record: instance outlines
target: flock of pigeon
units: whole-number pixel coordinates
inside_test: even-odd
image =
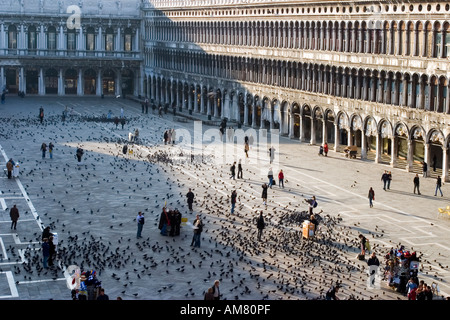
[[[20,179],[38,212],[41,221],[59,235],[58,257],[53,268],[42,269],[40,248],[41,232],[34,224],[34,230],[24,234],[19,227],[17,232],[23,243],[30,243],[23,258],[24,263],[12,267],[19,292],[22,284],[30,280],[53,279],[56,285],[65,286],[58,278],[63,277],[63,270],[70,265],[77,265],[83,270],[94,270],[110,298],[159,300],[166,299],[189,299],[202,300],[207,289],[213,285],[214,280],[220,280],[222,299],[234,300],[289,299],[323,299],[330,286],[340,283],[342,288],[339,294],[342,299],[404,299],[388,288],[372,291],[366,290],[367,266],[355,259],[359,246],[357,231],[346,225],[342,217],[332,212],[317,213],[320,229],[314,238],[304,239],[301,235],[301,224],[308,216],[301,185],[287,187],[285,191],[269,190],[268,204],[264,206],[261,199],[261,185],[265,178],[259,175],[256,168],[244,167],[244,179],[229,180],[229,165],[216,164],[212,161],[191,161],[191,157],[185,157],[186,161],[173,161],[175,155],[190,154],[176,146],[163,145],[161,136],[169,126],[175,126],[168,120],[151,115],[128,118],[124,131],[110,123],[74,116],[62,123],[59,109],[55,107],[40,125],[36,112],[13,118],[1,118],[0,134],[3,146],[11,156],[21,160],[22,169]],[[183,223],[180,236],[164,236],[159,233],[158,224],[163,206],[178,209],[188,221]],[[197,213],[204,222],[200,248],[190,247],[193,230],[191,225]],[[53,159],[42,159],[39,149],[42,142],[55,144]],[[261,242],[257,240],[255,219],[262,210],[266,224]],[[136,216],[139,210],[143,212],[146,220],[141,239],[136,239]],[[189,213],[185,195],[190,187],[195,194],[194,213]],[[140,128],[141,144],[127,143],[128,132]],[[230,194],[235,188],[239,194],[235,214],[230,213]],[[293,200],[288,205],[277,202],[277,195],[283,192]],[[75,152],[77,147],[83,148],[85,152],[81,163],[77,163]],[[122,151],[125,143],[130,144],[126,155]],[[65,296],[54,299],[70,299],[70,289]],[[22,207],[21,212],[26,214],[27,208]]]

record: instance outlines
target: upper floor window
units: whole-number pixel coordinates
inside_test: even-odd
[[[56,28],[52,26],[51,25],[48,29],[48,35],[47,44],[47,48],[50,50],[56,50]]]
[[[37,47],[36,29],[34,26],[30,26],[28,30],[28,49],[36,49]]]
[[[106,31],[105,38],[105,50],[108,51],[113,51],[114,49],[114,33],[112,29],[110,28],[109,27]]]
[[[95,32],[94,28],[90,27],[87,29],[86,40],[86,50],[90,51],[94,51],[95,49]]]
[[[76,36],[75,29],[71,29],[67,31],[67,50],[76,50]]]
[[[11,49],[17,49],[17,29],[14,25],[10,25],[8,28],[8,48]]]
[[[132,32],[130,28],[128,28],[125,30],[124,39],[124,50],[127,51],[132,51]]]

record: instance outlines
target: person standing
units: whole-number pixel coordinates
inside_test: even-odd
[[[382,175],[381,179],[383,182],[383,190],[387,191],[386,190],[386,188],[388,180],[388,174],[386,170],[385,170],[383,174]]]
[[[219,288],[220,282],[219,280],[215,280],[214,285],[212,288],[213,290],[212,294],[213,293],[214,300],[220,300],[220,290]]]
[[[231,177],[234,181],[235,179],[235,173],[236,167],[236,163],[235,161],[231,167],[230,168],[230,172],[231,174],[230,179]]]
[[[233,190],[231,196],[231,212],[233,215],[235,207],[237,198],[237,194],[236,190]]]
[[[44,238],[43,241],[42,245],[43,259],[43,267],[44,269],[48,269],[48,262],[50,250],[50,247],[48,242],[48,238]]]
[[[274,147],[270,147],[269,150],[270,163],[271,165],[274,159],[275,148]]]
[[[266,205],[267,197],[267,193],[268,187],[266,183],[265,182],[262,186],[263,192],[262,190],[262,194],[263,204]]]
[[[366,241],[367,241],[366,237],[361,234],[359,235],[361,251],[361,255],[365,255],[366,245]]]
[[[269,186],[272,190],[273,180],[273,173],[272,168],[269,168],[268,175],[269,182]]]
[[[420,195],[421,195],[419,188],[419,185],[420,183],[418,174],[417,173],[413,180],[414,186],[414,195],[416,192],[416,188],[419,196]]]
[[[10,209],[11,227],[11,231],[14,227],[14,230],[16,230],[17,222],[19,218],[19,211],[15,203],[13,207],[13,208]]]
[[[149,103],[148,99],[145,99],[145,114],[148,114]]]
[[[43,143],[42,144],[40,149],[42,152],[42,159],[44,159],[46,154],[47,148],[47,146],[45,142]]]
[[[208,288],[207,292],[205,293],[204,300],[214,300],[213,289],[214,291],[213,287],[209,287],[211,288]]]
[[[283,170],[280,170],[279,175],[278,173],[279,186],[281,189],[281,185],[284,190],[284,175]]]
[[[6,166],[8,174],[8,179],[11,179],[12,177],[12,172],[14,168],[14,163],[12,159],[12,157],[6,164]]]
[[[194,199],[194,194],[191,190],[191,188],[189,188],[189,192],[186,194],[188,206],[191,213],[192,213],[193,209],[192,206]]]
[[[340,286],[338,283],[336,286],[332,286],[326,293],[326,300],[338,300],[340,299],[336,296],[336,292],[337,294],[340,288]]]
[[[432,162],[433,171],[436,172],[437,162],[437,158],[436,154],[434,154]]]
[[[179,236],[180,234],[180,232],[182,216],[178,209],[174,210],[174,224],[173,226],[174,230],[174,234],[175,236]]]
[[[96,300],[109,300],[109,296],[105,294],[105,292],[104,288],[101,288],[99,292],[99,294]]]
[[[426,162],[423,162],[422,168],[423,172],[423,177],[427,178],[425,177],[427,177],[428,166]]]
[[[441,198],[443,195],[441,188],[442,182],[440,175],[439,177],[438,175],[436,182],[435,196],[437,196],[437,191],[439,190],[441,194]]]
[[[370,187],[368,195],[370,208],[374,207],[373,206],[373,203],[375,195],[374,191],[372,187]]]
[[[42,106],[41,106],[39,110],[39,116],[40,122],[42,125],[43,121],[44,115],[44,110]]]
[[[126,122],[125,118],[123,118],[121,119],[121,123],[122,131],[124,128],[124,126]]]
[[[167,234],[167,229],[170,225],[170,220],[167,212],[165,207],[163,207],[163,210],[160,217],[159,226],[160,231],[161,235],[166,236]]]
[[[176,139],[176,131],[173,127],[172,130],[172,135],[171,137],[172,141],[172,145],[175,145]]]
[[[53,242],[54,238],[55,237],[51,236],[47,239],[49,239],[48,243],[49,245],[49,251],[48,264],[49,268],[51,266],[53,266],[53,261],[55,257],[56,253],[56,247]]]
[[[81,164],[82,155],[83,157],[84,152],[82,148],[78,147],[76,152],[76,156],[79,164],[80,162]]]
[[[51,160],[53,157],[53,153],[54,145],[51,141],[48,146],[49,154]]]
[[[116,130],[118,128],[119,120],[120,119],[116,116],[114,119],[114,123],[116,127]]]
[[[138,214],[136,218],[137,226],[137,239],[142,238],[141,234],[143,229],[143,227],[145,220],[142,212],[138,212]]]
[[[194,219],[193,228],[194,226],[193,236],[191,244],[191,246],[197,247],[199,248],[200,247],[201,237],[201,233],[203,229],[203,224],[201,220],[199,215],[197,215],[195,221]]]
[[[238,172],[237,177],[238,179],[242,179],[243,177],[243,170],[241,162],[241,159],[239,159],[238,164]]]
[[[318,202],[317,204],[316,197],[314,196],[312,196],[312,198],[305,201],[308,203],[309,207],[309,214],[312,215],[313,215],[313,210],[316,206],[317,208]]]
[[[324,152],[324,155],[327,156],[328,150],[328,145],[329,144],[325,143],[323,148]]]
[[[261,210],[260,215],[257,220],[257,225],[258,233],[257,235],[258,241],[261,241],[262,234],[263,232],[264,227],[265,229],[265,224],[262,211]]]

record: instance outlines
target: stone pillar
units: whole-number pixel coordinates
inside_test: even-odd
[[[315,121],[313,117],[311,117],[311,136],[310,143],[311,145],[315,145],[316,143],[315,125]]]
[[[304,135],[303,128],[304,130],[303,121],[303,117],[304,116],[300,115],[299,124],[299,141],[303,143]]]
[[[408,138],[407,142],[408,144],[408,148],[407,163],[406,168],[405,168],[407,172],[412,172],[413,166],[413,150],[412,145],[413,145],[412,141]]]
[[[257,128],[256,119],[256,113],[257,107],[255,103],[254,103],[250,106],[252,109],[252,128]]]
[[[391,157],[390,166],[393,167],[395,166],[396,160],[396,149],[397,151],[396,140],[395,135],[391,137]]]
[[[81,68],[80,68],[78,73],[77,90],[77,95],[82,97],[84,89],[83,77],[83,73]]]
[[[102,85],[102,70],[98,70],[97,75],[96,91],[96,95],[100,97],[103,92],[102,91],[103,86]]]
[[[200,100],[201,106],[201,110],[200,110],[202,114],[205,114],[206,113],[205,106],[205,96],[203,92],[203,87],[201,86],[200,88],[201,92],[201,96]]]
[[[61,69],[59,70],[58,85],[58,95],[61,96],[65,95],[65,85],[63,75],[63,70]]]
[[[447,114],[449,114],[450,112],[450,85],[448,86],[447,87],[447,96],[445,101],[445,105],[444,108],[445,108],[443,112]]]
[[[348,142],[347,140],[347,145],[350,146],[352,145],[352,129],[350,127],[347,129],[347,133],[348,139],[347,137]]]
[[[0,88],[3,88],[4,87],[6,83],[5,82],[5,77],[4,68],[2,65],[0,68]],[[0,49],[0,53],[1,55],[1,51]]]
[[[38,86],[38,94],[41,95],[45,95],[45,88],[44,77],[43,68],[41,68],[39,69]]]
[[[448,171],[448,148],[446,147],[442,147],[443,152],[442,167],[442,181],[446,182],[449,180]]]
[[[430,172],[431,165],[431,161],[430,144],[428,143],[424,143],[424,160],[428,165],[429,170]]]
[[[380,163],[381,157],[381,142],[380,135],[377,131],[376,136],[376,148],[375,163]]]
[[[210,116],[212,115],[211,110],[212,112],[212,100],[208,94],[207,95],[207,115]]]
[[[340,141],[338,140],[340,140],[339,131],[339,127],[337,123],[335,123],[334,128],[334,135],[335,139],[334,146],[334,151],[337,152],[338,150],[338,146]]]
[[[243,122],[244,126],[248,126],[248,95],[246,91],[244,91],[244,117]],[[242,124],[242,119],[240,119],[240,120]]]
[[[322,119],[322,144],[325,144],[327,141],[327,128],[326,123],[324,119]]]
[[[419,94],[418,109],[424,109],[424,94],[425,86],[421,77],[419,77]]]
[[[19,71],[19,90],[24,92],[26,91],[25,86],[26,88],[26,79],[24,69],[22,66]]]
[[[361,160],[367,159],[367,150],[366,143],[367,145],[366,139],[366,135],[364,131],[365,130],[361,130]]]

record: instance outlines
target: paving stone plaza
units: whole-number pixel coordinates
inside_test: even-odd
[[[72,296],[63,271],[74,264],[85,270],[96,270],[97,276],[111,300],[119,296],[125,300],[202,300],[205,290],[218,278],[223,299],[234,300],[292,300],[321,299],[332,284],[342,282],[339,298],[387,300],[407,299],[380,280],[375,288],[368,288],[367,262],[356,260],[359,233],[366,235],[384,268],[384,254],[401,244],[421,257],[418,277],[429,285],[436,283],[440,291],[436,299],[450,295],[448,234],[450,230],[450,219],[438,216],[438,209],[450,205],[448,184],[442,186],[443,196],[434,196],[437,175],[426,178],[420,177],[421,196],[413,193],[414,173],[366,160],[345,158],[343,153],[330,150],[328,157],[318,156],[318,147],[279,136],[274,162],[270,165],[266,150],[270,144],[253,145],[246,160],[242,142],[212,143],[204,137],[203,145],[190,149],[185,145],[166,146],[163,142],[163,131],[174,127],[178,137],[189,132],[194,138],[195,118],[187,113],[158,115],[153,109],[143,114],[139,103],[128,99],[91,97],[25,97],[9,96],[0,107],[0,164],[3,169],[10,158],[19,163],[19,175],[15,178],[0,177],[0,254],[0,300],[70,300]],[[294,213],[309,210],[303,199],[316,195],[319,205],[313,211],[322,218],[318,235],[309,239],[302,239],[300,225],[291,221]],[[187,221],[182,226],[180,236],[162,236],[158,227],[161,211],[165,205],[169,208],[178,209]],[[58,235],[58,258],[53,269],[42,270],[41,234],[45,225]],[[285,189],[276,186],[269,190],[267,206],[263,205],[260,192],[270,166],[276,175],[281,168],[285,175]],[[200,248],[191,248],[192,226],[197,213],[205,224]],[[254,221],[261,210],[266,220],[263,241],[257,241]],[[230,180],[230,164],[242,158],[243,179]],[[122,148],[135,128],[140,131],[138,144],[128,143],[132,153],[122,154]],[[136,239],[136,214],[143,211],[146,220],[141,239]],[[10,209],[15,203],[20,213],[17,230],[11,230]],[[380,177],[385,170],[391,171],[393,176],[390,190],[384,191]],[[108,113],[120,117],[122,108],[126,123],[123,127],[104,120]],[[40,147],[43,142],[54,144],[53,158],[42,158]],[[185,195],[190,187],[195,194],[194,213],[188,211]],[[235,214],[230,214],[229,198],[233,189],[237,190],[238,200]],[[201,149],[208,152],[227,149],[226,156],[206,157],[201,161]],[[200,131],[217,130],[219,125],[197,115],[203,121]],[[85,150],[81,166],[76,163],[75,152],[79,145]],[[370,186],[375,190],[374,207],[370,208],[367,196]],[[45,109],[44,122],[40,123],[38,115],[40,105]],[[60,117],[67,105],[70,113],[64,123]],[[266,135],[256,130],[255,138],[262,139]]]

